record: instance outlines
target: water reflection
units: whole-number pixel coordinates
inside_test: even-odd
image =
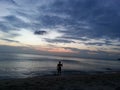
[[[63,70],[64,73],[68,72],[71,73],[75,73],[80,72],[78,73],[85,72],[89,72],[98,71],[96,72],[105,71],[120,71],[120,63],[119,61],[115,61],[99,60],[86,59],[76,58],[61,57],[53,56],[34,55],[28,54],[7,54],[5,55],[0,55],[0,78],[7,77],[12,77],[10,78],[19,77],[30,77],[38,75],[50,74],[54,74],[56,71],[56,64],[57,64],[59,60],[63,60],[62,61],[64,65]]]

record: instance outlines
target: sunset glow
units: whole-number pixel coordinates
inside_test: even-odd
[[[120,7],[117,1],[115,0],[106,1],[102,0],[101,2],[97,0],[93,2],[88,0],[60,0],[62,1],[54,0],[34,0],[36,1],[30,0],[0,0],[0,13],[1,11],[0,18],[0,48],[4,48],[8,47],[9,48],[13,47],[14,48],[18,47],[27,49],[27,51],[21,51],[21,52],[30,53],[28,52],[30,49],[32,53],[33,52],[37,54],[55,54],[59,55],[64,54],[70,54],[74,57],[78,56],[78,57],[82,56],[83,57],[89,56],[92,58],[96,57],[101,58],[102,54],[103,58],[109,57],[107,58],[115,58],[120,56],[120,29],[119,31],[120,25],[119,26],[120,21],[120,17],[119,13]],[[11,51],[8,52],[12,52],[12,49],[7,49]],[[16,52],[19,52],[17,49]]]

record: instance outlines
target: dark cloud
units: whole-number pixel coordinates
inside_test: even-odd
[[[28,47],[22,46],[12,46],[4,45],[0,45],[0,52],[5,53],[5,52],[10,53],[35,53],[37,52],[33,49]]]
[[[19,41],[8,39],[3,38],[0,40],[8,41],[6,42],[10,42],[21,43]]]
[[[73,51],[75,51],[79,52],[73,55],[71,53],[71,56],[83,58],[93,58],[94,57],[96,59],[106,59],[104,60],[109,59],[113,60],[120,57],[120,53],[111,52],[107,52],[103,50],[99,50],[95,51],[83,49],[78,49],[77,47],[75,48],[70,48],[66,47],[65,49],[69,49]]]
[[[69,41],[71,39],[83,41],[89,41],[90,39],[91,38],[83,37],[79,37],[81,36],[77,37],[69,35],[65,35],[64,37],[63,35],[63,38],[67,38]],[[67,32],[66,31],[66,33],[67,33]]]
[[[85,45],[90,45],[93,46],[91,45],[96,46],[105,46],[103,45],[110,46],[120,46],[119,40],[115,42],[113,42],[114,40],[114,38],[112,42],[112,40],[107,40],[99,41],[101,40],[96,40],[96,42],[84,42]]]
[[[84,43],[87,45],[91,45],[100,46],[107,45],[111,45],[113,44],[109,44],[97,42],[95,43]]]
[[[5,19],[6,25],[4,26],[8,27],[6,26],[10,26],[17,29],[18,28],[28,28],[30,26],[29,23],[26,23],[20,19],[13,15],[10,15],[8,16],[3,17],[4,21]],[[10,29],[9,28],[9,30],[10,30]]]
[[[44,15],[37,18],[36,19],[41,21],[38,22],[42,24],[40,25],[45,28],[53,28],[57,25],[61,25],[65,23],[63,22],[66,21],[62,18],[57,16],[52,16],[48,14],[49,15]]]
[[[8,16],[4,17],[5,21],[1,21],[0,24],[0,29],[1,31],[9,33],[11,30],[20,30],[18,28],[28,27],[28,24],[25,23],[19,19],[13,16]]]
[[[0,2],[6,4],[4,3],[12,5],[17,5],[17,3],[13,0],[0,0]]]
[[[10,32],[8,31],[15,28],[13,27],[7,23],[6,22],[2,22],[1,20],[0,25],[0,30],[4,32]]]
[[[59,39],[44,39],[48,42],[53,43],[76,43],[74,41],[65,39],[61,39],[57,38]]]
[[[35,31],[34,34],[37,35],[43,35],[47,33],[46,31],[42,31],[38,30],[40,31]]]
[[[118,47],[112,49],[120,51],[120,48]],[[120,46],[120,45],[119,44],[119,46]]]
[[[85,36],[91,38],[100,38],[104,36],[112,38],[119,38],[120,34],[119,27],[120,29],[120,24],[119,26],[120,21],[120,17],[119,12],[120,6],[118,5],[119,1],[115,0],[100,0],[102,1],[96,0],[56,0],[52,5],[48,6],[44,6],[43,11],[48,12],[50,12],[54,14],[58,14],[67,15],[71,17],[67,18],[64,19],[56,16],[57,17],[51,16],[43,16],[41,22],[42,22],[46,25],[54,26],[57,25],[63,25],[66,29],[67,27],[67,31],[65,31],[66,35],[70,34],[73,38],[76,37],[81,37]],[[79,22],[83,22],[84,24],[84,27],[82,23]],[[84,23],[85,21],[87,23]]]

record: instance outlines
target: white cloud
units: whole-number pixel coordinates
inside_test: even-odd
[[[22,29],[18,31],[13,31],[13,33],[21,34],[13,39],[21,42],[21,43],[31,45],[37,45],[44,44],[44,40],[43,42],[42,38],[38,37],[40,36],[34,35],[34,33],[32,31],[24,29]]]
[[[52,31],[52,30],[47,33],[49,34],[44,35],[43,38],[55,39],[59,37],[62,37],[64,34],[57,31]]]

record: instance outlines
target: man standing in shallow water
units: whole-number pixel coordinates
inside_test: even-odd
[[[58,75],[61,75],[61,68],[63,65],[60,60],[59,63],[58,62],[57,67]]]

